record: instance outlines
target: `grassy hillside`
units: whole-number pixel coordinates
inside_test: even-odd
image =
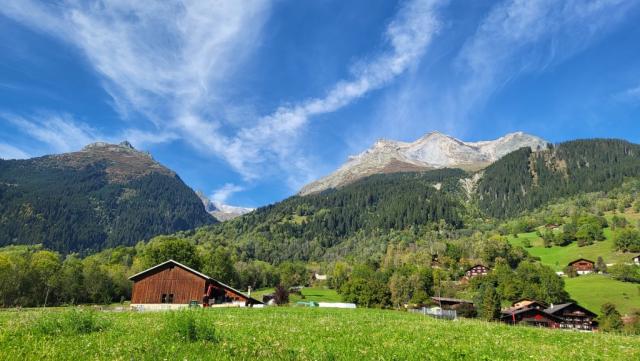
[[[603,257],[604,262],[608,264],[630,262],[631,254],[615,251],[613,243],[611,229],[605,228],[604,233],[606,238],[604,241],[596,242],[592,245],[580,247],[575,242],[567,246],[561,247],[557,245],[546,249],[543,245],[543,240],[534,232],[518,234],[517,238],[512,235],[509,236],[509,241],[514,245],[522,246],[525,239],[528,239],[533,247],[526,249],[532,255],[541,258],[542,263],[551,267],[557,271],[561,271],[572,261],[579,258],[584,258],[589,259],[595,262],[599,256]]]
[[[569,278],[565,279],[566,291],[575,299],[579,301],[582,305],[595,312],[599,313],[601,305],[607,302],[613,303],[622,314],[626,314],[635,309],[640,309],[640,285],[632,283],[618,281],[603,275],[587,275],[574,278]]]
[[[590,334],[531,328],[516,328],[504,325],[465,320],[457,322],[435,320],[418,314],[368,309],[342,310],[297,308],[268,308],[264,309],[219,309],[199,310],[190,315],[183,313],[105,313],[93,315],[93,321],[84,323],[99,326],[82,328],[50,327],[50,317],[41,318],[38,312],[0,312],[0,360],[115,360],[119,359],[152,360],[240,360],[244,359],[263,360],[577,360],[636,360],[640,358],[640,338],[605,334]],[[76,314],[63,313],[58,318],[64,322],[70,318],[87,321],[88,317]],[[199,339],[188,342],[185,338],[189,324],[195,324],[195,334]],[[215,335],[210,329],[215,326]]]

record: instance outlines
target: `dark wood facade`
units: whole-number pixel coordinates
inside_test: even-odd
[[[561,319],[553,315],[547,313],[543,310],[536,308],[525,308],[521,309],[502,312],[501,321],[510,324],[521,324],[531,326],[554,328],[559,328],[562,321]]]
[[[192,301],[196,301],[202,304],[202,299],[206,289],[206,279],[183,268],[170,263],[163,266],[153,269],[144,274],[133,279],[134,283],[132,293],[131,304],[155,304],[166,303],[187,304]]]
[[[234,303],[243,303],[247,305],[261,304],[262,303],[210,277],[172,260],[163,263],[130,277],[133,282],[132,299],[131,304],[185,304],[196,303],[205,306]]]
[[[597,324],[594,321],[597,316],[596,314],[575,303],[566,303],[553,306],[545,309],[546,313],[561,319],[560,328],[583,330],[593,330]]]

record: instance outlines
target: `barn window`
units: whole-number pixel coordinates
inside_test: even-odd
[[[167,294],[162,294],[161,299],[161,303],[167,303]]]
[[[167,303],[173,303],[173,299],[174,295],[173,294],[169,294],[168,297]]]

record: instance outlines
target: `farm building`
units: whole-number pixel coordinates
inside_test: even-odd
[[[489,268],[483,265],[479,264],[478,264],[471,267],[465,271],[465,274],[462,279],[461,282],[467,282],[472,278],[480,276],[484,276],[488,274],[490,270]]]
[[[632,258],[632,262],[637,265],[640,265],[640,255],[639,255],[637,256],[636,256]]]
[[[510,324],[522,324],[532,326],[554,328],[559,328],[563,320],[551,314],[546,313],[545,311],[538,308],[531,308],[525,307],[518,309],[511,309],[503,311],[501,317],[501,321]]]
[[[598,315],[575,303],[563,303],[565,304],[553,305],[543,311],[548,314],[561,319],[560,328],[582,330],[593,330],[595,326],[594,320]]]
[[[568,266],[573,268],[576,272],[578,274],[582,275],[584,274],[588,274],[594,272],[595,268],[595,264],[593,261],[586,259],[582,258],[569,262]]]
[[[132,307],[148,309],[164,309],[179,308],[191,304],[197,304],[204,307],[221,305],[250,306],[263,303],[225,284],[173,260],[169,260],[132,276],[128,278],[134,282],[133,286],[131,303]]]

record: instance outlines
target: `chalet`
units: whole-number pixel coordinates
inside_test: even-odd
[[[636,256],[632,258],[632,262],[636,265],[640,265],[640,255],[639,255],[637,256]]]
[[[443,309],[448,310],[454,309],[458,309],[465,306],[469,306],[473,307],[474,303],[472,301],[460,299],[453,298],[439,297],[431,297],[432,301],[437,304]]]
[[[489,268],[483,265],[479,264],[477,264],[470,268],[465,271],[465,274],[462,279],[461,282],[467,282],[471,279],[475,277],[482,276],[484,276],[488,274],[490,270]]]
[[[505,323],[514,325],[518,324],[522,325],[542,327],[553,328],[559,328],[562,323],[562,319],[551,314],[546,313],[543,309],[525,307],[518,309],[509,309],[502,312],[501,317],[501,321]]]
[[[213,306],[251,306],[263,303],[225,284],[173,260],[169,260],[132,276],[128,278],[134,282],[132,293],[131,306],[135,308],[150,309],[170,309],[179,308],[189,305],[199,305],[204,307]]]
[[[594,272],[595,268],[595,263],[592,261],[587,259],[581,258],[580,258],[569,263],[568,266],[572,268],[576,271],[577,274],[581,275],[588,274]]]
[[[590,331],[595,328],[594,318],[598,315],[575,303],[563,303],[565,304],[553,305],[543,311],[546,313],[556,317],[561,320],[559,327],[565,329],[587,330]]]

